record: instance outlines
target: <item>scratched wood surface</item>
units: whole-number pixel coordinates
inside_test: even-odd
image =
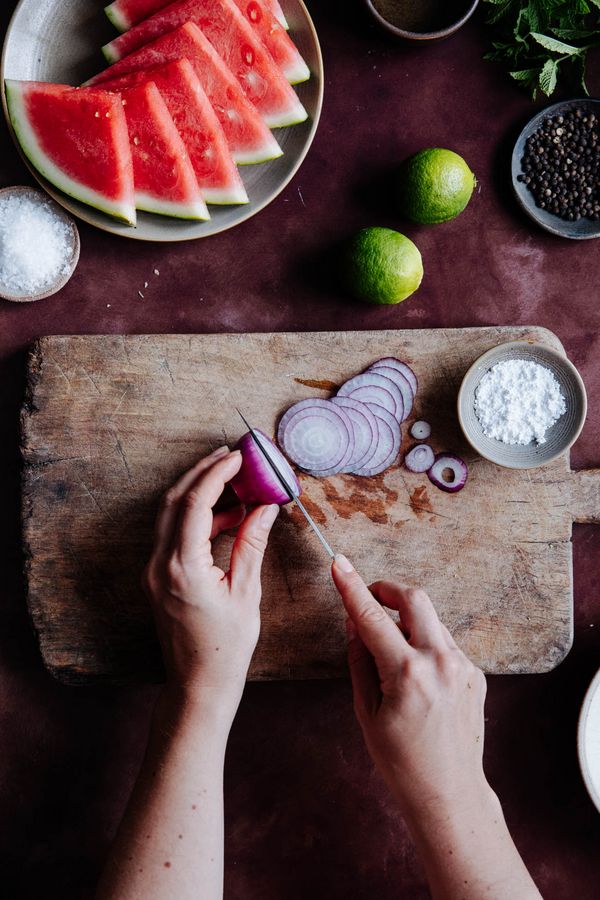
[[[541,469],[522,472],[503,470],[477,457],[460,436],[454,404],[463,373],[478,355],[500,342],[517,339],[535,340],[562,349],[557,337],[541,328],[478,328],[474,329],[296,334],[46,337],[34,345],[29,362],[29,391],[22,418],[23,518],[30,609],[46,665],[59,680],[71,683],[160,679],[161,664],[148,606],[138,584],[150,548],[153,518],[160,493],[201,455],[226,441],[233,445],[242,432],[234,407],[239,406],[254,424],[273,434],[279,416],[292,403],[306,397],[327,397],[335,386],[383,355],[395,355],[412,363],[421,384],[413,415],[433,423],[433,449],[458,451],[469,462],[470,478],[463,492],[453,495],[436,490],[425,477],[396,466],[371,480],[345,475],[321,481],[303,475],[304,502],[335,548],[349,556],[367,581],[386,575],[426,587],[441,616],[465,651],[488,672],[541,672],[557,666],[571,647],[573,598],[571,537],[572,521],[597,521],[600,510],[600,472],[571,472],[568,455]],[[285,508],[275,527],[264,569],[263,626],[250,675],[251,679],[336,677],[345,671],[344,615],[329,579],[328,560],[297,510]],[[224,563],[233,538],[223,535],[216,550],[217,561]],[[404,450],[411,443],[405,427]]]

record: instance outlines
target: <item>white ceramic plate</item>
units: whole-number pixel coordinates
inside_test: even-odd
[[[307,122],[289,128],[277,129],[274,133],[284,152],[283,156],[265,164],[239,167],[251,202],[241,206],[210,207],[212,219],[207,222],[189,222],[143,213],[138,213],[138,225],[134,229],[64,195],[47,182],[24,160],[42,187],[64,207],[82,220],[112,233],[139,240],[168,242],[194,239],[215,234],[230,228],[258,213],[280,193],[298,170],[313,140],[321,112],[323,93],[323,63],[315,28],[302,0],[280,0],[290,28],[290,34],[311,71],[311,78],[295,88],[308,113]],[[6,34],[1,68],[2,86],[5,79],[34,80],[78,85],[106,66],[100,47],[117,34],[102,11],[107,0],[20,0]],[[3,109],[14,139],[7,111],[5,95],[2,88]]]
[[[598,671],[591,683],[584,699],[579,720],[577,740],[579,761],[583,779],[591,799],[600,813],[600,671]]]

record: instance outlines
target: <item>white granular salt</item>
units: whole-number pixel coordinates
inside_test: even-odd
[[[508,359],[493,366],[482,378],[475,392],[475,412],[486,436],[508,444],[526,445],[532,443],[543,444],[546,440],[546,431],[566,412],[566,405],[558,382],[551,371],[539,363],[518,359]]]
[[[0,194],[0,283],[8,292],[16,294],[30,294],[41,293],[52,286],[63,276],[68,274],[73,250],[73,231],[67,222],[56,213],[49,202],[32,199],[26,195]]]

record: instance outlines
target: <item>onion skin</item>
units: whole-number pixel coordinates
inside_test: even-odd
[[[251,433],[247,432],[238,442],[235,448],[242,453],[242,466],[230,484],[241,502],[250,506],[277,504],[281,506],[292,501],[261,451]],[[301,487],[293,471],[275,444],[262,432],[255,429],[260,438],[268,445],[282,474],[289,482],[291,488],[295,490],[296,496],[301,495]]]

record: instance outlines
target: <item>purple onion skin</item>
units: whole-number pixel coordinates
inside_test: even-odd
[[[436,455],[433,466],[427,473],[429,479],[435,486],[444,491],[450,493],[455,493],[461,490],[465,486],[468,476],[468,469],[466,463],[461,458],[454,454],[443,453]],[[459,468],[461,473],[460,479],[451,484],[443,480],[442,473],[445,468],[449,468],[454,471],[455,467]],[[439,465],[440,469],[440,477],[438,478],[434,471]]]
[[[249,431],[238,442],[235,448],[241,451],[242,457],[242,463],[239,471],[229,483],[242,503],[249,506],[277,504],[282,505],[289,503],[291,499],[280,483]],[[289,465],[275,444],[265,435],[261,433],[261,437],[269,441],[272,446],[276,461],[279,456],[283,462],[278,468],[285,470]],[[294,476],[297,493],[301,495],[301,488]]]

